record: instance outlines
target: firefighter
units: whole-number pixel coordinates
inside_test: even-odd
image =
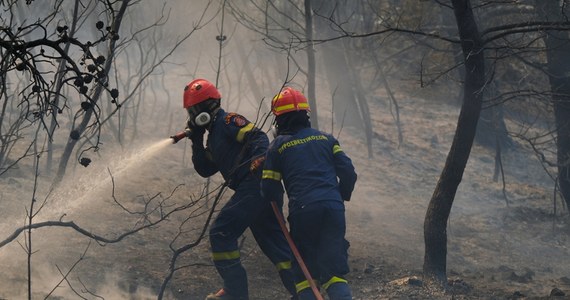
[[[269,203],[261,197],[260,189],[261,167],[269,142],[267,136],[244,117],[238,114],[225,112],[220,106],[221,94],[211,82],[203,79],[195,79],[186,85],[183,96],[183,104],[189,115],[185,135],[192,140],[192,161],[195,169],[200,176],[209,177],[220,171],[229,188],[235,192],[216,217],[209,231],[212,260],[223,281],[223,288],[215,293],[208,295],[206,299],[248,299],[248,286],[246,272],[240,261],[240,252],[238,248],[238,239],[249,226],[256,241],[265,255],[269,258],[276,267],[284,285],[291,294],[296,299],[291,260],[292,256],[289,246]],[[204,148],[204,136],[206,129],[209,134]],[[180,139],[173,135],[174,143]]]
[[[347,259],[349,243],[345,238],[346,225],[344,200],[349,202],[357,177],[351,160],[342,150],[337,140],[332,135],[324,133],[310,127],[309,113],[310,109],[306,98],[302,93],[290,87],[285,87],[272,99],[272,111],[275,116],[276,136],[269,147],[262,173],[262,195],[269,201],[274,201],[275,195],[283,195],[282,180],[288,196],[289,220],[291,236],[312,277],[328,295],[331,300],[352,299],[351,291],[345,276],[349,271]],[[299,264],[294,264],[295,283],[299,299],[316,299],[309,284],[303,274]]]

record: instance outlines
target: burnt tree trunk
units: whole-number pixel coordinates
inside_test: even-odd
[[[51,104],[54,112],[52,113],[50,125],[48,130],[47,153],[46,169],[47,173],[52,173],[53,157],[53,151],[54,135],[56,130],[58,126],[58,120],[57,122],[58,113],[54,113],[59,110],[59,105],[61,92],[63,88],[63,76],[65,69],[65,62],[63,59],[58,62],[58,69],[57,73],[55,77],[55,90],[53,94],[53,100],[51,100]],[[78,18],[79,1],[75,1],[72,17],[71,28],[69,32],[72,38],[76,33]],[[70,41],[64,47],[64,53],[68,54],[70,47]]]
[[[558,184],[563,198],[566,204],[567,208],[570,207],[570,63],[568,60],[570,53],[570,37],[567,31],[560,31],[550,30],[545,33],[544,41],[546,46],[547,70],[551,88],[556,127],[557,160],[558,170]],[[552,1],[536,1],[538,14],[543,20],[558,21],[564,21],[566,17],[558,2]]]
[[[497,99],[501,92],[502,86],[496,83],[501,81],[501,76],[508,70],[502,70],[499,64],[495,64],[492,58],[487,65],[500,70],[489,70],[488,72],[494,74],[494,80],[485,88],[484,102],[478,123],[475,139],[476,144],[495,150],[500,153],[501,149],[508,149],[513,146],[513,142],[509,136],[504,117],[504,104],[500,101],[492,101],[492,99]],[[499,26],[503,24],[505,18],[509,18],[515,12],[511,9],[512,5],[493,5],[491,6],[484,6],[478,9],[478,20],[485,20],[486,27]]]
[[[89,127],[90,122],[94,112],[94,107],[99,99],[104,89],[101,81],[96,87],[91,97],[91,101],[92,107],[86,111],[80,124],[73,127],[58,166],[58,170],[53,181],[53,185],[58,185],[64,177],[67,168],[67,164],[76,145],[79,139]],[[122,19],[129,5],[130,0],[122,0],[121,5],[114,18],[112,26],[111,25],[113,31],[118,33]],[[104,68],[105,76],[107,76],[112,66],[116,44],[118,40],[112,39],[109,42],[109,46]]]
[[[447,251],[447,223],[453,202],[472,148],[482,104],[483,91],[485,80],[485,67],[482,40],[472,10],[470,0],[452,0],[453,7],[455,15],[465,63],[464,97],[453,142],[444,167],[427,209],[424,224],[424,230],[425,252],[423,270],[424,281],[427,286],[447,287],[446,261]]]

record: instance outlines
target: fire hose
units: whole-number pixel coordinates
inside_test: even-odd
[[[285,224],[284,218],[275,201],[271,201],[271,204],[279,224],[294,255],[296,260],[300,267],[311,288],[313,293],[317,300],[324,300],[317,287],[315,283],[299,252],[293,241],[291,236]]]

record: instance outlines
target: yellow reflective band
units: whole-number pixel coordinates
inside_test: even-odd
[[[230,260],[234,259],[238,259],[240,258],[240,254],[239,250],[234,250],[236,251],[224,252],[214,252],[212,253],[212,257],[213,261]]]
[[[335,283],[348,283],[348,281],[344,279],[334,276],[331,279],[322,286],[324,289],[328,289],[329,286]]]
[[[286,261],[284,262],[280,262],[276,264],[277,269],[278,271],[291,269],[291,261]]]
[[[334,145],[333,148],[333,154],[335,154],[339,152],[342,152],[342,150],[340,146],[338,145]]]
[[[308,280],[305,280],[296,284],[296,289],[297,293],[299,293],[304,290],[310,287]]]
[[[295,104],[289,104],[276,107],[272,108],[275,112],[279,112],[293,110],[307,109],[309,108],[309,104],[307,103],[297,103],[296,107]]]
[[[280,181],[282,178],[280,173],[275,171],[269,170],[263,170],[262,173],[262,179],[270,179],[278,181]]]
[[[290,110],[295,108],[294,104],[286,104],[288,105],[277,106],[279,107],[274,107],[274,111],[276,112],[280,112],[286,110]]]
[[[252,130],[254,127],[253,123],[250,123],[248,124],[239,130],[238,135],[237,133],[236,140],[239,142],[243,142],[244,138],[246,133]]]

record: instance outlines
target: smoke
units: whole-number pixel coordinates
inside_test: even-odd
[[[44,298],[49,294],[49,299],[76,299],[80,298],[91,299],[136,299],[144,300],[147,299],[156,299],[157,295],[156,290],[146,286],[144,282],[137,283],[137,281],[127,280],[129,277],[127,273],[111,269],[106,270],[101,276],[80,276],[71,272],[66,279],[62,273],[68,270],[69,264],[73,262],[68,260],[68,265],[64,262],[60,262],[56,265],[49,264],[47,260],[38,262],[33,264],[32,289],[32,299]],[[4,273],[9,270],[9,276],[4,275],[0,287],[0,299],[28,299],[27,294],[27,285],[22,283],[27,281],[24,261],[12,261],[4,265]],[[174,298],[168,290],[165,294],[165,299],[172,299]]]
[[[303,90],[306,86],[306,78],[296,64],[305,65],[305,52],[272,47],[228,16],[225,20],[225,32],[221,33],[219,7],[212,6],[207,14],[209,22],[194,34],[142,83],[141,87],[119,111],[102,125],[99,148],[80,154],[92,160],[87,168],[75,163],[78,153],[74,153],[64,183],[55,190],[50,191],[51,174],[44,170],[41,160],[39,183],[34,193],[34,161],[26,158],[5,177],[0,178],[0,219],[0,239],[9,236],[15,229],[25,225],[33,197],[36,210],[47,200],[34,221],[56,220],[73,221],[90,231],[112,237],[132,228],[139,220],[117,205],[113,196],[129,209],[145,209],[145,200],[158,194],[167,195],[179,184],[187,184],[186,190],[176,194],[172,203],[187,201],[204,183],[191,169],[189,142],[185,140],[173,146],[166,137],[184,128],[187,115],[182,106],[182,92],[185,84],[198,76],[215,82],[218,68],[219,35],[225,35],[218,87],[222,94],[222,108],[240,113],[259,124],[268,110],[268,102],[286,80]],[[372,157],[367,156],[364,132],[341,127],[344,119],[332,116],[333,99],[345,101],[331,93],[337,85],[325,81],[324,66],[336,61],[324,61],[320,55],[328,44],[317,46],[317,99],[321,128],[338,135],[344,151],[353,159],[359,178],[351,202],[346,203],[347,238],[351,243],[351,259],[391,261],[402,268],[421,269],[423,254],[423,223],[427,206],[443,166],[453,137],[458,110],[440,101],[426,101],[426,88],[411,88],[410,77],[416,78],[399,69],[401,62],[381,62],[390,69],[389,82],[378,84],[374,70],[362,71],[370,74],[364,86],[374,90],[362,92],[368,95],[373,134]],[[170,252],[168,245],[179,226],[176,219],[169,227],[149,230],[113,245],[99,245],[69,229],[61,228],[42,228],[32,232],[32,280],[33,298],[42,298],[54,288],[53,298],[78,299],[77,293],[89,299],[96,299],[96,295],[109,299],[156,299],[157,284],[163,279]],[[489,181],[494,166],[490,158],[495,155],[483,149],[474,149],[454,204],[449,226],[449,268],[456,270],[491,269],[502,264],[517,268],[527,264],[537,272],[563,274],[568,266],[562,262],[568,254],[566,237],[548,233],[553,224],[542,210],[528,212],[505,208],[502,185]],[[510,200],[515,204],[551,205],[545,198],[527,196],[548,194],[549,181],[545,179],[538,163],[527,156],[510,154],[504,160]],[[207,1],[168,1],[169,19],[164,28],[147,36],[144,52],[161,53],[190,30]],[[26,235],[21,235],[17,240],[0,249],[0,299],[27,299],[27,274]],[[120,100],[132,91],[131,79],[138,75],[142,54],[130,48],[118,54],[115,74],[110,83],[118,84]],[[135,20],[157,20],[162,12],[162,6],[153,2],[128,15],[136,28]],[[74,112],[67,112],[70,117],[60,119],[61,129],[53,136],[56,152],[60,153],[68,137]],[[390,102],[384,84],[390,85],[400,109],[404,139],[400,142]],[[440,91],[431,90],[430,95],[438,99],[454,98]],[[215,281],[204,271],[202,281]],[[417,52],[409,50],[408,58],[411,62]],[[108,107],[101,103],[101,111],[106,112]],[[207,249],[200,249],[202,255],[207,256]],[[65,281],[61,279],[73,268]],[[365,67],[366,63],[355,61]]]
[[[168,138],[142,146],[134,151],[127,151],[122,155],[113,155],[109,158],[100,157],[94,164],[66,177],[66,181],[46,198],[46,202],[34,219],[34,223],[45,221],[73,221],[79,226],[96,234],[111,237],[131,229],[136,220],[113,202],[111,194],[114,189],[116,197],[127,208],[140,207],[140,196],[132,193],[137,190],[146,193],[169,192],[170,185],[155,184],[144,186],[144,182],[157,175],[151,172],[162,167],[168,168],[170,164],[163,162],[165,156],[173,158],[181,156],[172,145],[172,140]],[[70,229],[58,227],[45,227],[37,229],[32,232],[32,291],[38,297],[45,297],[46,293],[56,288],[53,295],[67,299],[77,298],[76,293],[89,291],[109,299],[149,299],[156,298],[156,290],[145,286],[148,282],[138,283],[128,276],[129,270],[115,269],[120,265],[115,265],[113,256],[108,257],[109,260],[97,261],[102,253],[112,255],[118,246],[110,245],[102,247]],[[27,298],[27,254],[23,248],[28,245],[27,232],[20,235],[18,239],[0,249],[0,264],[3,270],[0,276],[0,296],[9,299]],[[20,205],[6,204],[2,213],[4,221],[0,227],[1,237],[7,237],[18,227],[25,225],[27,209],[25,200],[21,205],[22,209],[18,212]],[[17,190],[4,189],[4,195],[9,201]],[[176,185],[178,172],[172,172],[172,178],[164,178]],[[44,185],[37,195],[41,195],[47,189]],[[66,280],[61,281],[67,272],[70,272]],[[46,178],[40,177],[40,182]],[[164,248],[164,254],[169,253]]]

